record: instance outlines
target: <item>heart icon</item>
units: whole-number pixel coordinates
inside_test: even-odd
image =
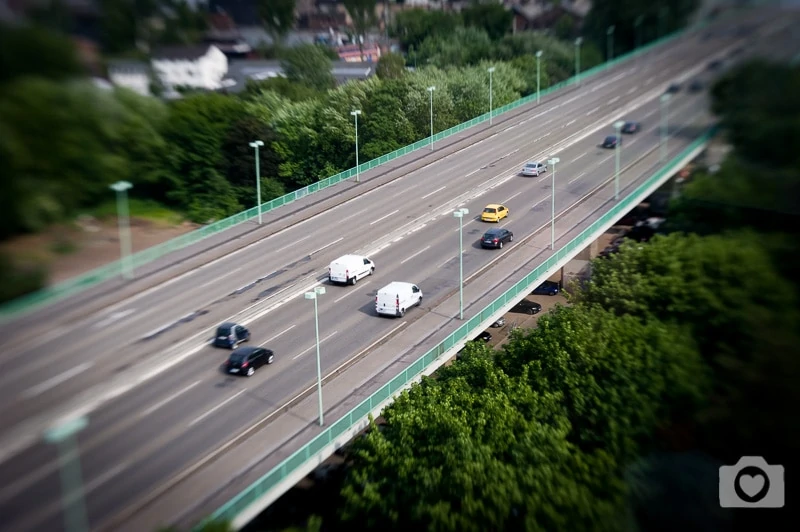
[[[757,475],[753,476],[744,474],[739,477],[739,486],[745,493],[751,497],[753,497],[759,493],[762,489],[764,487],[765,479],[763,475]]]

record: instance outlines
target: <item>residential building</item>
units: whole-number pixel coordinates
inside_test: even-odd
[[[562,16],[566,16],[572,19],[573,25],[576,29],[581,27],[592,5],[591,0],[561,0],[557,2],[550,0],[531,0],[525,3],[520,2],[511,5],[511,9],[514,14],[513,27],[514,32],[520,31],[552,28]]]
[[[204,45],[202,46],[192,46],[170,47],[158,50],[153,54],[151,59],[152,67],[168,94],[173,96],[178,89],[183,88],[214,90],[221,88],[223,79],[228,70],[228,60],[224,53],[217,47],[213,45]]]
[[[111,60],[108,64],[108,78],[113,85],[127,88],[142,95],[147,96],[151,95],[152,71],[150,65],[142,61],[124,60]]]
[[[285,76],[279,60],[235,60],[230,62],[228,74],[223,82],[226,92],[235,93],[242,91],[249,80],[258,81]],[[340,61],[333,62],[331,72],[337,83],[342,84],[352,80],[364,80],[374,75],[375,64],[365,62],[361,63]]]

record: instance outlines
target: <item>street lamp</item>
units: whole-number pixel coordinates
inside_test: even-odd
[[[305,293],[304,295],[305,299],[309,299],[314,301],[315,332],[316,338],[316,352],[317,374],[318,401],[319,403],[319,425],[323,426],[324,422],[323,417],[322,381],[321,370],[320,347],[318,316],[318,296],[325,294],[325,287],[319,286],[314,288],[314,291]]]
[[[355,142],[356,164],[356,183],[360,182],[359,158],[358,141],[358,117],[361,113],[361,110],[355,110],[350,113],[354,117],[355,123]]]
[[[620,164],[620,152],[622,140],[621,134],[621,130],[625,123],[624,121],[618,121],[614,123],[614,127],[616,130],[617,141],[615,147],[615,173],[614,198],[616,202],[619,198],[619,186]]]
[[[493,94],[492,79],[492,75],[495,70],[495,67],[488,67],[489,79],[489,103],[490,125],[492,125],[492,120],[493,116],[492,112],[493,106]]]
[[[430,139],[430,146],[431,152],[433,149],[434,126],[433,123],[433,93],[436,89],[435,85],[430,87],[426,88],[430,95],[430,126],[431,130]]]
[[[453,216],[459,219],[459,300],[460,304],[459,319],[464,320],[463,313],[463,217],[469,213],[468,208],[461,208],[453,212]]]
[[[560,158],[556,157],[551,157],[547,162],[552,165],[553,169],[551,176],[551,250],[554,250],[555,218],[555,184],[556,164],[560,162]]]
[[[583,41],[582,37],[578,37],[575,41],[575,71],[576,85],[579,85],[580,79],[580,47]]]
[[[59,451],[59,466],[62,488],[62,500],[66,532],[88,532],[89,528],[85,507],[78,448],[76,434],[87,426],[88,420],[84,417],[79,417],[65,422],[52,428],[45,432],[44,437],[47,442],[58,445]]]
[[[540,102],[540,59],[544,51],[540,50],[536,52],[537,70],[537,104],[541,103]]]
[[[256,183],[257,195],[258,217],[258,224],[261,225],[262,223],[262,207],[261,194],[260,171],[259,148],[264,145],[264,142],[260,140],[257,140],[249,143],[249,145],[254,148],[255,152]]]
[[[615,25],[610,25],[607,30],[607,66],[610,66],[610,63],[613,59],[613,44],[615,28]]]
[[[661,127],[661,147],[659,161],[662,162],[666,159],[667,154],[668,132],[668,104],[671,98],[671,94],[663,94],[660,99],[661,103],[661,116],[662,120]]]
[[[116,192],[118,216],[118,222],[120,246],[121,258],[121,272],[124,279],[132,279],[134,275],[131,260],[131,240],[129,214],[127,195],[127,191],[134,186],[126,181],[119,181],[109,186]]]

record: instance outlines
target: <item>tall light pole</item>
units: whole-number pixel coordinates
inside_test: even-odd
[[[607,59],[606,63],[608,67],[613,60],[613,52],[614,54],[613,46],[615,27],[615,25],[612,25],[607,28]]]
[[[490,125],[492,125],[493,112],[493,96],[492,75],[495,71],[495,67],[488,67],[489,79],[489,107],[490,121]]]
[[[85,428],[89,422],[86,417],[80,417],[65,422],[48,430],[44,436],[46,441],[57,445],[59,449],[59,466],[62,488],[62,500],[66,532],[88,532],[89,528],[84,499],[78,448],[76,434]]]
[[[124,279],[131,279],[134,277],[133,266],[131,260],[132,246],[131,239],[129,213],[127,191],[134,186],[126,181],[119,181],[109,186],[116,192],[118,219],[118,225],[120,245],[121,261],[121,272]]]
[[[540,102],[540,59],[544,51],[540,50],[536,52],[537,72],[537,104],[541,103]]]
[[[315,332],[316,338],[316,352],[317,374],[318,401],[319,403],[319,425],[323,426],[324,422],[323,415],[322,382],[321,368],[320,347],[318,316],[318,305],[317,301],[319,296],[325,294],[325,287],[319,286],[314,288],[314,291],[305,293],[304,295],[305,299],[309,299],[314,301]]]
[[[561,159],[557,157],[553,157],[548,160],[548,163],[552,166],[551,183],[551,250],[554,250],[555,220],[555,183],[556,165]]]
[[[618,121],[613,124],[616,131],[617,141],[615,147],[615,173],[614,196],[616,202],[619,198],[619,187],[620,165],[620,152],[622,141],[621,130],[625,123],[624,121]]]
[[[358,139],[358,117],[361,113],[361,110],[355,110],[350,113],[354,117],[355,123],[355,143],[356,165],[356,183],[360,182],[359,158]]]
[[[453,216],[459,219],[459,303],[459,319],[464,320],[463,313],[463,217],[469,213],[469,210],[464,207],[453,212]]]
[[[579,85],[580,81],[580,47],[583,41],[582,37],[578,37],[575,41],[575,71],[576,85]]]
[[[662,105],[661,106],[661,147],[659,161],[663,163],[666,159],[668,148],[667,144],[668,142],[668,106],[671,96],[670,94],[663,94],[660,99]]]
[[[436,86],[431,86],[427,88],[430,96],[430,127],[431,131],[430,138],[430,146],[431,152],[433,149],[434,126],[433,123],[433,93],[436,89]]]
[[[261,193],[260,170],[259,147],[264,146],[264,142],[260,140],[257,140],[249,143],[249,145],[254,148],[255,152],[256,183],[257,195],[258,219],[258,224],[262,225],[262,208]]]

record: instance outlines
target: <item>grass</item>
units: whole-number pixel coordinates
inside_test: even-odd
[[[178,225],[184,221],[183,215],[160,204],[152,200],[144,200],[133,198],[129,200],[130,216],[141,219],[145,219],[167,225]],[[117,206],[116,201],[110,201],[92,209],[86,211],[82,214],[87,214],[99,219],[108,219],[117,217]]]

